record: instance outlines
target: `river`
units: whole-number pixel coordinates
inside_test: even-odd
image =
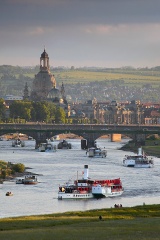
[[[0,218],[18,216],[34,215],[55,213],[80,210],[83,211],[92,209],[109,208],[114,206],[114,204],[121,204],[126,207],[147,204],[160,204],[160,178],[159,174],[160,170],[160,158],[154,158],[154,167],[149,169],[140,169],[123,167],[122,163],[124,155],[128,155],[132,152],[125,152],[121,150],[117,150],[128,140],[123,140],[119,143],[111,142],[107,139],[101,139],[97,140],[97,145],[100,147],[105,147],[107,150],[107,158],[90,158],[86,156],[86,152],[81,149],[81,141],[72,139],[74,140],[68,140],[72,145],[72,150],[58,150],[55,152],[38,152],[35,148],[35,141],[25,141],[25,147],[21,148],[14,148],[11,141],[0,141],[0,160],[9,161],[16,163],[22,163],[27,167],[31,168],[31,172],[38,174],[38,184],[30,186],[21,184],[16,184],[15,181],[6,181],[2,184],[0,184],[0,204],[1,208],[0,213]],[[89,165],[89,177],[93,179],[121,178],[124,189],[124,193],[119,197],[113,198],[109,198],[85,200],[58,200],[57,196],[59,184],[61,184],[71,179],[76,179],[77,173],[78,170],[79,178],[81,178],[85,163]],[[5,195],[7,191],[13,192],[13,196],[7,197]]]

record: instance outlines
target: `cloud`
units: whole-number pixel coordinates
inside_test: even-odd
[[[33,27],[26,30],[25,33],[27,35],[34,36],[45,35],[50,34],[54,32],[54,29],[52,28],[46,27],[48,28],[44,27],[38,26],[40,27],[36,26],[38,27]]]
[[[46,25],[68,26],[74,24],[79,24],[83,25],[87,24],[112,25],[129,23],[154,23],[160,21],[159,10],[160,6],[160,2],[157,0],[135,0],[133,1],[123,0],[81,0],[28,0],[6,0],[1,3],[0,13],[0,23],[1,27],[6,26],[14,25],[19,26],[23,25],[24,26],[29,24],[32,25],[39,25],[48,26]]]
[[[34,63],[38,65],[40,52],[45,44],[50,54],[51,63],[57,60],[57,64],[64,63],[87,65],[116,65],[119,61],[119,65],[126,65],[131,65],[146,64],[151,66],[153,62],[158,64],[160,61],[159,51],[160,47],[160,13],[159,15],[160,4],[160,0],[135,0],[133,1],[125,0],[36,0],[7,0],[1,1],[0,10],[0,19],[1,55],[0,64],[6,63],[21,64],[28,62],[30,64],[29,58],[32,58]],[[19,62],[18,59],[25,59]]]

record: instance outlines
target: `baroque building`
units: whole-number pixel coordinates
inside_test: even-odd
[[[66,101],[64,84],[62,83],[61,89],[60,90],[56,88],[56,80],[53,74],[51,74],[50,70],[49,61],[49,57],[45,49],[44,50],[40,57],[40,69],[39,73],[35,75],[35,77],[33,81],[31,94],[30,96],[30,100],[35,101],[47,101],[52,102],[58,106],[63,108],[65,110],[67,118],[70,114],[70,107]],[[27,95],[27,93],[24,94]]]
[[[31,100],[36,101],[47,100],[47,98],[52,98],[53,96],[53,89],[55,89],[55,94],[54,98],[57,96],[59,99],[59,91],[60,90],[56,89],[56,81],[54,75],[51,74],[50,70],[49,61],[49,57],[45,49],[41,55],[40,60],[40,69],[39,73],[35,75],[35,77],[33,81],[32,89],[30,97]],[[51,90],[52,94],[50,92]]]

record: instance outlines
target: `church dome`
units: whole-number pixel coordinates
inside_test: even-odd
[[[48,100],[52,100],[54,102],[61,102],[61,98],[62,99],[60,91],[56,88],[55,87],[51,89],[48,94],[47,98]]]
[[[46,52],[44,48],[44,52],[41,54],[41,58],[48,58],[48,54]]]

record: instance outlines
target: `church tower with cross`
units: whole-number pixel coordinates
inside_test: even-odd
[[[51,102],[61,107],[65,110],[66,114],[66,116],[70,116],[70,107],[68,103],[67,102],[65,95],[65,90],[63,82],[60,90],[56,88],[56,81],[54,76],[50,71],[49,61],[49,57],[47,53],[45,47],[44,50],[40,57],[40,69],[39,73],[35,75],[35,77],[33,81],[31,93],[29,99],[33,101],[46,101]],[[26,92],[25,97],[27,94]]]
[[[33,81],[31,94],[30,97],[31,100],[36,101],[47,100],[47,98],[48,94],[51,89],[56,88],[56,81],[54,75],[51,74],[50,70],[49,61],[49,57],[44,47],[44,50],[40,57],[40,69],[39,73],[35,75],[35,77]]]

